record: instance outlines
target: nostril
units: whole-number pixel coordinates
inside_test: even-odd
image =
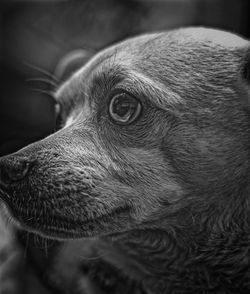
[[[8,157],[1,159],[0,164],[0,182],[4,184],[8,184],[22,180],[27,175],[29,171],[31,166],[31,162],[26,158],[20,158],[16,157],[12,156],[14,157]]]

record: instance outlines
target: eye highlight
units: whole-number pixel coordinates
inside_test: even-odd
[[[56,131],[62,128],[63,124],[62,113],[62,108],[60,104],[58,103],[56,103],[54,107],[55,115],[55,129]]]
[[[132,123],[133,122],[138,118],[142,110],[142,106],[139,100],[132,96],[126,93],[122,93],[114,95],[110,101],[109,108],[109,114],[113,121],[117,123],[118,124],[123,124],[123,125]]]

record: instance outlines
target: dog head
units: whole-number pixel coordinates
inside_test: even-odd
[[[61,126],[55,133],[40,141],[32,144],[13,154],[1,158],[1,196],[16,221],[25,229],[52,238],[67,238],[117,233],[152,223],[162,216],[169,221],[173,215],[181,222],[182,218],[181,210],[188,208],[191,216],[203,215],[211,208],[219,213],[220,209],[233,201],[248,185],[249,167],[250,122],[249,117],[250,57],[249,42],[235,35],[225,32],[201,28],[189,28],[156,34],[151,34],[133,38],[102,51],[64,83],[55,95],[60,107]]]

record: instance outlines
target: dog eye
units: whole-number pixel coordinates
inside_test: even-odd
[[[140,114],[142,109],[141,103],[135,98],[126,93],[125,93],[114,95],[110,102],[109,107],[109,113],[112,119],[119,124],[129,124],[136,120]]]

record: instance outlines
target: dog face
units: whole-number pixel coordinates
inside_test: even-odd
[[[246,184],[248,175],[249,145],[249,113],[248,109],[249,89],[249,42],[230,33],[200,28],[189,28],[164,33],[147,35],[131,39],[107,49],[100,53],[76,73],[59,89],[55,95],[61,110],[62,126],[58,131],[41,141],[32,144],[13,154],[1,159],[1,197],[7,205],[16,222],[26,229],[51,238],[69,238],[117,233],[155,222],[161,217],[167,219],[174,215],[181,221],[181,211],[188,207],[193,216],[204,213],[208,207],[221,207]]]

